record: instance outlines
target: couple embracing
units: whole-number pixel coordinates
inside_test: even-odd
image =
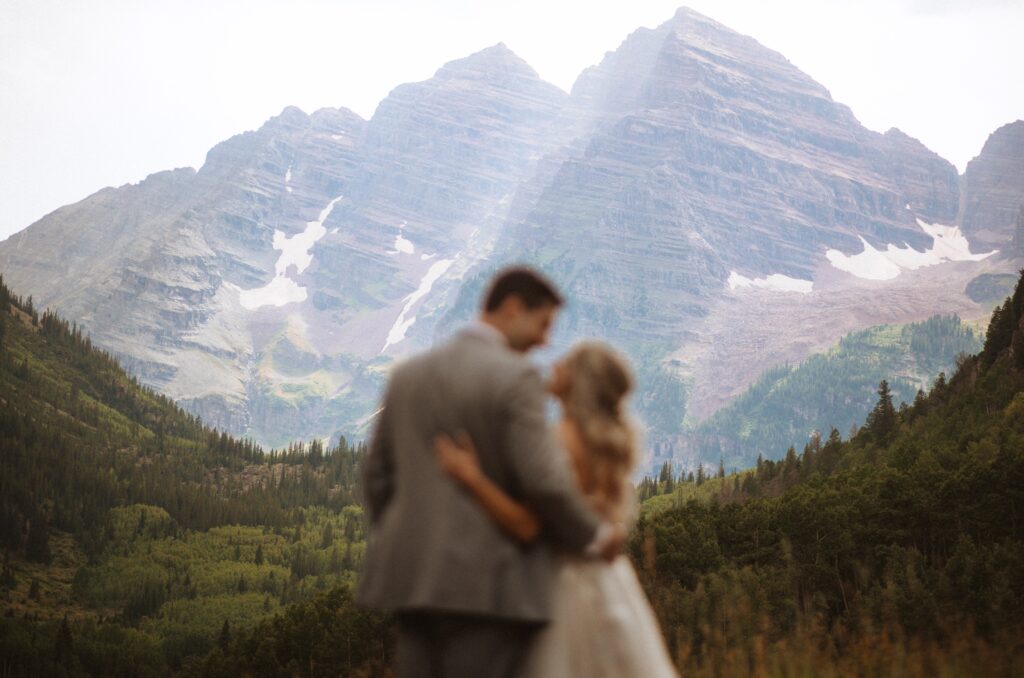
[[[555,366],[547,387],[525,354],[544,344],[563,300],[551,282],[527,267],[501,271],[489,286],[479,319],[445,344],[406,362],[392,372],[364,469],[365,496],[371,531],[358,598],[362,604],[394,611],[397,627],[396,667],[399,678],[675,676],[656,622],[627,557],[619,554],[635,507],[630,478],[637,443],[622,402],[633,386],[628,367],[614,351],[598,342],[578,345]],[[561,401],[562,418],[553,430],[546,419],[546,392]]]

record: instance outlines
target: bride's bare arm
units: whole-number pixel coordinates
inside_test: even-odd
[[[484,510],[501,528],[523,543],[529,543],[535,540],[540,530],[540,526],[537,516],[522,504],[513,499],[482,472],[473,442],[467,434],[460,433],[457,442],[447,435],[442,434],[435,439],[435,451],[439,462],[444,471],[454,478],[471,492]]]

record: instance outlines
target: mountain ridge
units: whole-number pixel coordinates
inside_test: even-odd
[[[989,309],[963,293],[972,278],[1007,274],[1014,266],[1004,253],[981,260],[985,249],[1008,249],[1014,227],[991,223],[1009,212],[961,209],[988,181],[962,180],[952,165],[898,129],[881,134],[863,128],[847,108],[779,53],[684,8],[658,27],[639,29],[579,76],[568,94],[549,84],[502,42],[443,65],[428,80],[396,86],[367,121],[344,108],[306,112],[288,106],[262,126],[214,145],[200,170],[156,174],[133,188],[105,190],[47,217],[0,244],[0,261],[9,280],[83,325],[137,375],[213,423],[273,445],[292,439],[363,435],[391,362],[431,345],[473,314],[486,272],[510,260],[538,264],[562,286],[571,300],[555,336],[556,350],[583,336],[601,336],[623,347],[642,375],[637,402],[655,441],[678,434],[685,418],[705,417],[771,365],[799,359],[870,323],[919,321],[939,311],[976,319]],[[819,314],[831,304],[841,310],[806,337],[775,329]],[[1002,143],[1005,166],[1016,172],[1014,143]],[[54,256],[68,262],[68,276],[53,276]],[[774,327],[753,327],[746,319],[771,316]]]

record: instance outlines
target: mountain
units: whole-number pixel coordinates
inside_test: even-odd
[[[280,446],[296,438],[326,437],[346,425],[350,431],[373,410],[382,378],[378,365],[389,361],[406,335],[423,336],[422,321],[464,271],[487,255],[503,212],[502,202],[528,170],[565,94],[545,83],[502,44],[442,67],[428,82],[401,86],[391,93],[368,124],[345,109],[316,111],[312,116],[290,107],[255,132],[245,133],[213,148],[198,174],[188,169],[154,175],[136,186],[107,189],[78,204],[59,210],[0,246],[5,276],[31,290],[36,302],[56,308],[88,330],[95,341],[113,352],[136,374],[212,424]],[[65,275],[53,275],[54,260],[66,261]]]
[[[559,351],[578,336],[601,336],[625,348],[637,366],[643,388],[637,401],[656,455],[679,449],[673,436],[706,419],[745,390],[766,369],[825,351],[844,335],[880,323],[921,322],[935,314],[954,313],[973,320],[988,313],[994,296],[975,299],[964,290],[976,277],[1012,280],[1012,266],[993,249],[980,250],[959,231],[960,179],[952,165],[897,129],[882,135],[863,128],[849,110],[780,55],[694,12],[683,10],[659,28],[638,30],[598,65],[584,72],[573,88],[563,116],[577,123],[563,126],[574,136],[540,163],[541,170],[519,193],[493,257],[495,263],[526,259],[549,271],[569,292],[570,303],[554,340]],[[467,281],[466,292],[447,315],[445,326],[470,317],[486,276]]]
[[[824,351],[849,332],[884,323],[919,322],[942,312],[973,320],[984,316],[1014,270],[1023,236],[1014,235],[1022,170],[1018,123],[999,129],[961,178],[953,166],[898,130],[874,133],[783,56],[685,8],[660,27],[639,29],[579,78],[568,95],[544,81],[501,43],[441,67],[432,78],[393,89],[368,122],[341,108],[306,114],[294,108],[212,149],[203,167],[156,174],[137,185],[105,190],[57,211],[0,244],[0,266],[10,283],[76,322],[143,380],[212,424],[274,446],[291,440],[366,435],[390,364],[441,339],[474,314],[488,274],[506,261],[532,261],[564,287],[571,301],[557,327],[552,353],[583,336],[600,336],[623,348],[634,363],[640,382],[636,402],[653,450],[674,450],[669,443],[739,395],[767,369]]]
[[[255,342],[249,328],[250,316],[240,302],[238,289],[258,288],[275,269],[274,243],[304,232],[306,220],[314,220],[345,183],[353,165],[353,139],[361,136],[365,122],[346,110],[323,110],[309,116],[291,107],[256,131],[241,134],[213,148],[200,172],[183,169],[155,174],[137,185],[103,190],[77,204],[62,208],[4,243],[3,269],[8,280],[31,292],[37,304],[53,307],[88,330],[94,341],[117,355],[134,374],[218,426],[238,432],[248,429],[248,387]],[[54,275],[54,262],[59,262],[61,275]]]

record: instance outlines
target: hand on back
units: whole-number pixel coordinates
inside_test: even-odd
[[[434,438],[434,448],[437,459],[442,468],[447,474],[464,483],[472,482],[476,478],[482,474],[478,454],[468,433],[464,431],[460,431],[455,434],[455,439],[448,435],[443,433]]]

